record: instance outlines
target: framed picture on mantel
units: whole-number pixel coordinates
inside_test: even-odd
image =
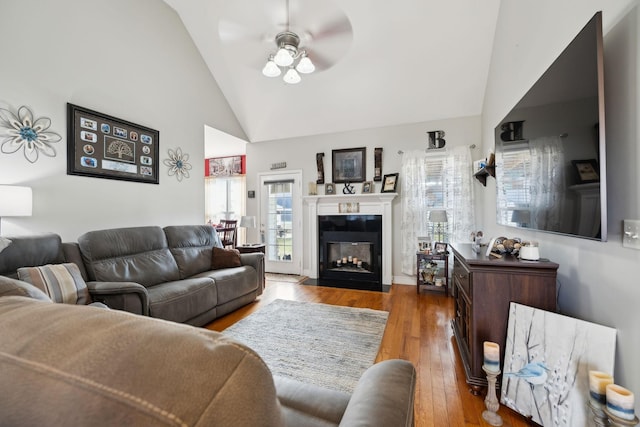
[[[395,192],[396,190],[398,178],[399,173],[396,173],[392,174],[388,174],[384,175],[383,187],[382,188],[381,192]]]
[[[332,179],[333,183],[343,183],[364,182],[366,178],[366,147],[362,147],[360,148],[348,149],[332,150]]]

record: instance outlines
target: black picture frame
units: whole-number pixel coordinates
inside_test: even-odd
[[[447,243],[441,242],[435,242],[434,247],[434,253],[437,254],[446,254],[447,252]]]
[[[121,119],[69,103],[67,103],[67,175],[74,175],[155,184],[159,184],[159,131]]]
[[[332,183],[345,183],[364,182],[366,178],[366,147],[332,150]]]
[[[588,159],[586,160],[572,160],[572,163],[576,171],[578,179],[578,183],[582,184],[589,183],[600,182],[599,167],[596,159]]]
[[[381,192],[396,192],[398,178],[399,174],[398,173],[395,173],[391,174],[385,174],[384,177]]]

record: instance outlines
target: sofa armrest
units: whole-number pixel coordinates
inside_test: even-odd
[[[265,277],[264,258],[264,254],[259,252],[250,253],[240,254],[241,264],[253,267],[256,270],[258,279],[258,291],[257,295],[261,295],[265,287]]]
[[[395,359],[378,363],[367,369],[360,379],[354,391],[339,426],[360,426],[379,427],[390,426],[413,426],[413,412],[416,376],[416,372],[412,363],[405,360]]]
[[[149,301],[147,288],[135,282],[113,282],[91,281],[87,283],[89,291],[94,301],[102,302],[111,308],[148,316],[149,314]]]

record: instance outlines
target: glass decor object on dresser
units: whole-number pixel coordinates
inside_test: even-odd
[[[448,295],[448,253],[426,253],[423,251],[416,252],[417,260],[416,264],[417,274],[417,292],[420,292],[421,287],[431,291],[443,292],[446,295]]]

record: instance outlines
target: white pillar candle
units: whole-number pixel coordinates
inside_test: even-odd
[[[500,372],[500,347],[498,343],[486,341],[483,343],[484,357],[484,366],[488,371],[493,372]]]
[[[610,384],[606,386],[606,404],[607,408],[613,415],[626,420],[634,420],[635,416],[634,409],[634,394],[630,391],[616,384]]]
[[[589,386],[590,398],[593,404],[595,404],[598,408],[606,404],[606,386],[609,384],[613,384],[613,376],[603,372],[592,370],[589,373]]]
[[[357,257],[353,257],[352,262],[353,264],[357,264],[358,260],[358,259]]]

